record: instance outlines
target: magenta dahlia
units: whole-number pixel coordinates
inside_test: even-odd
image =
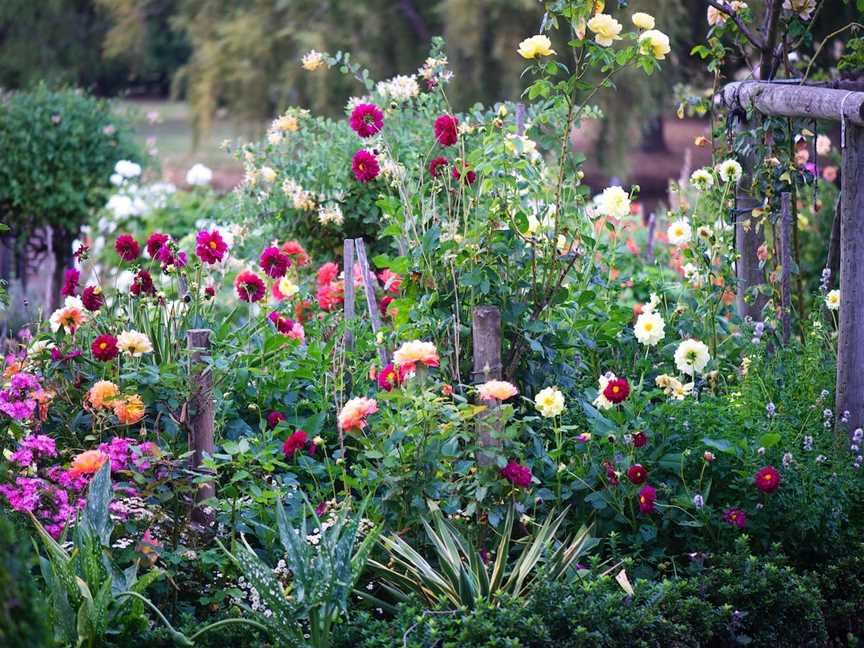
[[[376,157],[371,153],[364,149],[360,149],[354,155],[352,161],[352,170],[357,180],[362,183],[369,182],[375,179],[380,174],[380,166]]]
[[[265,286],[263,281],[256,273],[249,271],[243,271],[237,275],[234,282],[236,293],[241,300],[249,302],[256,302],[262,299],[265,294]]]
[[[197,235],[196,240],[196,254],[204,263],[213,264],[220,262],[226,254],[228,247],[218,231],[219,230],[205,231],[201,230]]]
[[[291,264],[290,258],[277,247],[272,246],[264,249],[261,254],[259,259],[259,263],[265,274],[272,278],[282,278]]]
[[[352,112],[349,121],[350,127],[362,138],[370,137],[380,131],[383,127],[383,112],[376,104],[362,103],[356,106]]]
[[[140,255],[140,245],[131,234],[122,234],[115,240],[115,250],[122,260],[129,262],[134,261]]]

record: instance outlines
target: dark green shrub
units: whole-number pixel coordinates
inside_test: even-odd
[[[835,559],[814,569],[812,575],[819,585],[823,600],[822,612],[828,632],[835,646],[859,646],[864,635],[864,544],[859,543],[850,547],[851,551],[846,555]]]
[[[28,536],[16,528],[10,520],[0,517],[0,646],[38,648],[49,645],[50,635],[48,627],[44,599],[38,589],[31,573],[35,562],[35,557]]]

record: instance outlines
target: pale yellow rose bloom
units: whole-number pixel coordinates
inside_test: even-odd
[[[623,28],[621,24],[610,15],[601,13],[596,15],[588,21],[587,25],[589,30],[595,34],[595,40],[597,44],[606,47],[611,46],[615,40],[621,40],[620,34]]]
[[[517,51],[524,59],[533,59],[538,57],[554,55],[556,52],[551,47],[551,41],[546,35],[536,35],[522,41]]]

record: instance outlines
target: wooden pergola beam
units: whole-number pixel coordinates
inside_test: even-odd
[[[731,109],[742,108],[746,110],[752,108],[764,115],[823,120],[840,121],[844,115],[847,125],[864,126],[864,92],[785,83],[757,81],[743,81],[726,84],[718,96],[720,103]]]

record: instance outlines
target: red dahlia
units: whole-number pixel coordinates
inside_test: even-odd
[[[133,279],[130,291],[132,294],[137,296],[143,294],[155,294],[155,288],[153,282],[152,277],[148,271],[142,269],[138,271]]]
[[[463,163],[461,166],[461,170],[454,164],[451,174],[454,180],[461,180],[468,185],[473,185],[476,180],[476,173]]]
[[[265,294],[265,286],[263,281],[256,273],[249,271],[243,271],[236,276],[234,284],[236,293],[241,300],[248,302],[256,302],[262,299]]]
[[[91,346],[91,350],[94,357],[98,360],[105,362],[112,360],[118,355],[119,351],[117,345],[117,339],[113,336],[105,334],[95,338]]]
[[[612,403],[617,404],[622,402],[626,399],[630,392],[629,382],[624,378],[616,378],[609,381],[602,394]]]
[[[305,449],[309,455],[314,455],[316,448],[314,444],[309,441],[308,434],[304,431],[299,429],[287,438],[283,445],[283,452],[286,458],[291,458],[300,450]]]
[[[362,103],[356,106],[352,112],[349,121],[350,127],[362,138],[370,137],[380,131],[383,127],[383,113],[377,105]]]
[[[754,485],[761,491],[767,493],[771,493],[777,490],[781,482],[780,474],[774,467],[769,465],[762,468],[757,472],[754,478]]]
[[[288,268],[291,264],[290,258],[276,247],[272,246],[264,249],[260,256],[259,263],[266,275],[272,278],[280,278],[284,276]]]
[[[140,244],[129,234],[122,234],[115,240],[115,249],[122,260],[129,262],[133,261],[140,255]]]
[[[377,375],[377,383],[379,388],[389,392],[401,382],[399,373],[392,363],[388,363]]]
[[[458,139],[458,119],[454,116],[445,114],[438,117],[434,123],[434,130],[437,141],[443,146],[450,146],[456,143]]]
[[[638,485],[644,483],[648,477],[648,471],[640,464],[634,464],[627,470],[627,476],[631,483]]]
[[[70,268],[65,271],[64,284],[61,290],[61,295],[66,296],[74,296],[77,292],[80,276],[80,272],[74,268]]]
[[[432,177],[440,177],[443,169],[446,168],[449,163],[448,158],[441,156],[439,156],[432,159],[429,164],[428,169],[429,172]]]
[[[268,316],[268,318],[274,325],[278,332],[284,335],[291,333],[295,323],[289,318],[273,310]]]
[[[101,290],[98,286],[87,286],[82,293],[82,302],[86,309],[92,312],[98,311],[104,303],[104,297]]]
[[[501,476],[508,480],[515,486],[522,488],[530,487],[533,477],[530,468],[519,463],[512,459],[508,461],[507,466],[500,471]]]
[[[647,441],[647,437],[643,431],[637,431],[632,436],[632,443],[635,448],[640,448],[646,445]]]
[[[380,166],[376,157],[371,153],[364,149],[360,149],[354,155],[352,161],[352,170],[356,179],[362,183],[370,182],[376,178],[380,172]]]
[[[153,232],[148,238],[146,242],[146,247],[148,255],[154,260],[163,246],[168,242],[170,237],[166,234],[158,232]]]

